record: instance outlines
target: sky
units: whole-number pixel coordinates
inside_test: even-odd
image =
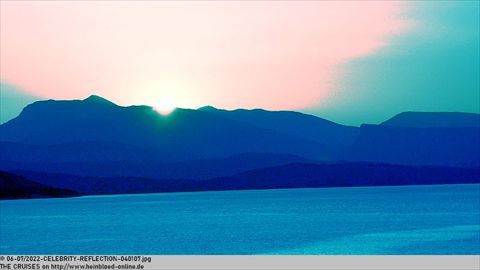
[[[478,1],[309,1],[90,1],[1,1],[0,18],[0,124],[15,117],[26,104],[38,99],[83,99],[94,93],[121,105],[143,104],[154,106],[173,106],[185,108],[196,108],[207,105],[228,109],[245,108],[262,108],[272,110],[294,110],[309,113],[344,124],[379,123],[402,111],[453,111],[480,112],[479,60],[480,5]]]

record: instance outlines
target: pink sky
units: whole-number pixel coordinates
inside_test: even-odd
[[[408,28],[409,22],[401,17],[405,4],[391,1],[345,1],[333,2],[317,1],[203,2],[168,2],[152,1],[138,2],[116,1],[51,1],[29,2],[1,1],[1,80],[37,96],[58,99],[80,99],[92,94],[98,94],[122,105],[137,104],[155,105],[167,101],[177,106],[194,108],[205,105],[227,108],[301,109],[321,105],[335,94],[335,80],[338,75],[340,65],[351,60],[374,53],[380,48],[387,45],[390,37]]]

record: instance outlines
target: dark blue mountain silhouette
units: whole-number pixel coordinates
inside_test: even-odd
[[[156,192],[199,190],[337,186],[450,183],[477,181],[480,164],[480,137],[479,114],[450,113],[402,113],[379,125],[363,125],[359,128],[340,125],[314,116],[285,111],[272,112],[259,109],[228,111],[205,106],[197,110],[177,109],[165,117],[146,105],[123,107],[97,96],[92,96],[84,100],[58,101],[51,100],[36,102],[26,107],[18,117],[0,126],[0,170],[14,171],[42,184],[78,191],[85,194]]]
[[[80,194],[76,192],[71,190],[58,188],[49,186],[31,181],[21,176],[16,175],[11,173],[0,171],[0,199],[11,199],[34,198],[57,197],[64,197],[79,196]]]
[[[305,163],[295,163],[286,165],[254,170],[238,174],[230,177],[226,177],[208,180],[199,183],[195,186],[194,190],[232,190],[255,189],[300,188],[333,187],[376,186],[421,185],[443,184],[480,183],[480,168],[425,167],[418,167],[382,164],[354,163],[321,164]]]
[[[84,100],[64,101],[44,101],[36,102],[26,107],[18,117],[0,126],[0,141],[39,145],[50,145],[74,143],[96,143],[95,149],[103,149],[102,143],[117,143],[130,145],[134,147],[154,149],[161,160],[185,160],[195,158],[206,158],[227,156],[249,152],[258,153],[271,153],[292,154],[314,159],[330,159],[332,154],[329,147],[310,140],[222,117],[210,112],[199,110],[177,109],[168,116],[161,115],[148,106],[136,106],[124,107],[118,106],[100,97],[93,96]]]
[[[114,194],[147,193],[165,192],[184,191],[189,190],[189,186],[195,181],[180,179],[156,179],[141,177],[100,177],[82,176],[67,174],[37,172],[18,170],[9,172],[11,173],[25,177],[43,185],[54,186],[64,189],[74,190],[83,195]]]
[[[354,127],[341,125],[318,117],[297,112],[289,111],[269,111],[261,109],[256,109],[250,110],[240,109],[229,111],[221,109],[217,109],[211,106],[207,106],[198,109],[202,111],[207,111],[213,114],[240,122],[249,124],[254,126],[276,131],[284,134],[288,134],[320,143],[326,145],[352,145],[358,134],[358,128]]]
[[[301,188],[332,187],[373,186],[412,185],[451,184],[480,183],[480,168],[427,167],[419,167],[383,164],[355,163],[320,164],[308,163],[295,163],[286,165],[254,170],[238,174],[230,177],[226,177],[208,180],[199,183],[192,189],[197,190],[233,190],[256,189]]]
[[[213,158],[197,159],[185,161],[169,162],[156,159],[127,159],[127,152],[119,151],[112,151],[111,154],[120,153],[125,160],[111,158],[105,152],[105,160],[101,160],[103,155],[96,151],[91,151],[89,156],[84,150],[77,157],[74,153],[65,150],[62,146],[43,146],[21,145],[9,143],[0,144],[0,151],[10,156],[0,161],[0,170],[14,170],[18,169],[42,172],[46,172],[98,177],[113,177],[128,176],[137,177],[160,178],[192,179],[197,180],[230,175],[244,171],[253,169],[287,164],[295,162],[306,162],[306,159],[293,155],[279,154],[246,153],[220,158]],[[132,157],[138,156],[136,152],[132,152]],[[15,155],[16,159],[14,161],[11,155]]]
[[[403,112],[382,123],[381,125],[388,126],[422,128],[480,128],[480,114],[471,113],[449,112]]]
[[[344,154],[343,159],[351,161],[378,162],[395,164],[416,165],[471,166],[480,166],[480,129],[467,127],[441,128],[421,128],[399,127],[381,124],[383,125],[362,125],[360,129],[360,135],[352,147]]]
[[[66,189],[71,189],[83,194],[110,194],[197,191],[228,190],[263,189],[294,188],[341,187],[364,186],[419,185],[444,184],[457,184],[480,183],[480,168],[428,167],[420,167],[383,164],[351,163],[320,164],[312,163],[293,163],[285,165],[270,167],[243,172],[232,176],[196,181],[189,179],[161,179],[137,177],[87,177],[72,175],[44,173],[17,170],[15,174],[22,175],[46,185],[52,185]]]

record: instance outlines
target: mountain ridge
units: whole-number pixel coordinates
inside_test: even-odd
[[[402,112],[383,122],[379,125],[391,126],[424,128],[457,127],[471,127],[480,128],[480,114],[476,113],[456,112],[428,112],[408,111],[406,112]]]
[[[147,106],[105,106],[104,102],[91,102],[83,100],[63,101],[55,101],[50,100],[36,102],[27,106],[18,117],[0,126],[0,141],[42,145],[49,145],[61,143],[88,141],[111,141],[130,144],[137,146],[159,148],[169,153],[173,153],[172,158],[178,159],[174,153],[179,152],[198,154],[199,157],[214,157],[251,152],[289,153],[316,159],[321,159],[328,155],[327,151],[316,150],[323,148],[320,142],[288,133],[282,132],[219,116],[209,112],[186,109],[176,109],[171,114],[164,116]]]
[[[239,109],[230,111],[208,106],[196,110],[178,108],[168,115],[162,115],[147,105],[120,106],[101,97],[93,95],[81,100],[50,100],[34,102],[26,107],[18,117],[0,126],[0,170],[38,170],[42,172],[68,173],[94,177],[128,177],[202,179],[227,176],[249,170],[299,161],[326,162],[359,162],[382,163],[415,166],[442,166],[475,167],[480,166],[480,136],[478,127],[450,125],[450,120],[438,127],[439,119],[445,116],[453,120],[459,113],[428,113],[428,119],[438,126],[418,127],[418,123],[423,123],[424,113],[408,112],[395,116],[379,125],[364,124],[359,127],[344,126],[316,116],[290,111],[269,111],[261,109]],[[476,119],[477,114],[461,114],[460,118]]]
[[[293,162],[293,163],[250,170],[228,176],[193,181],[188,179],[130,177],[88,177],[75,175],[18,170],[10,171],[12,173],[26,177],[44,185],[57,186],[61,188],[74,190],[85,195],[116,194],[166,192],[215,191],[228,190],[304,188],[347,187],[376,186],[421,185],[452,184],[463,184],[480,183],[480,167],[472,168],[441,167],[435,166],[412,166],[385,164],[341,162],[336,163]]]

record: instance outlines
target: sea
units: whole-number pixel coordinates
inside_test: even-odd
[[[446,185],[297,189],[197,192],[89,196],[70,198],[12,200],[0,200],[0,254],[140,254],[163,255],[212,255],[216,254],[235,255],[393,255],[435,254],[446,255],[480,254],[480,184]]]

